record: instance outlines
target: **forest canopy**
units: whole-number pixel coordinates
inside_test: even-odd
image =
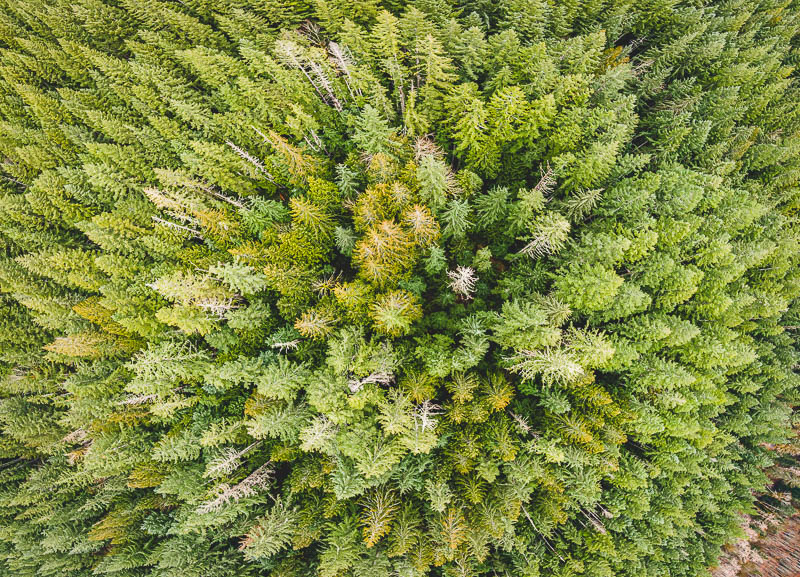
[[[676,577],[706,575],[724,546],[736,538],[781,444],[797,424],[800,306],[800,86],[800,4],[793,0],[0,0],[0,574],[16,577],[294,577],[469,577]]]

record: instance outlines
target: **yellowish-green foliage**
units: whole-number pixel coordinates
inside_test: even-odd
[[[767,495],[756,496],[796,419],[800,269],[797,48],[800,37],[800,7],[795,2],[455,0],[304,0],[268,1],[0,0],[0,575],[19,577],[493,576],[686,577],[705,575],[722,546],[737,535],[742,511],[787,512],[798,493],[787,477]]]

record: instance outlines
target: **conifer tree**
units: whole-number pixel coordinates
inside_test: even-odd
[[[136,2],[129,0],[0,0],[0,573],[21,577],[339,575],[702,576],[739,531],[741,513],[772,502],[757,495],[797,422],[800,156],[796,48],[800,35],[800,7],[794,2],[541,2],[537,0]]]

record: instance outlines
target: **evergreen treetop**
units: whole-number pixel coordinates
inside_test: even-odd
[[[794,1],[654,2],[501,0],[148,2],[124,0],[0,0],[0,573],[17,577],[276,576],[686,576],[705,575],[766,482],[765,471],[796,423],[800,268],[797,48],[800,37],[800,7]]]

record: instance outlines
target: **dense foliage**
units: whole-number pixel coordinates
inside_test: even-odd
[[[795,66],[800,56],[800,7],[796,0],[290,0],[0,0],[0,573],[12,576],[304,576],[688,576],[706,573],[765,483],[774,445],[786,441],[798,396],[800,96]]]

